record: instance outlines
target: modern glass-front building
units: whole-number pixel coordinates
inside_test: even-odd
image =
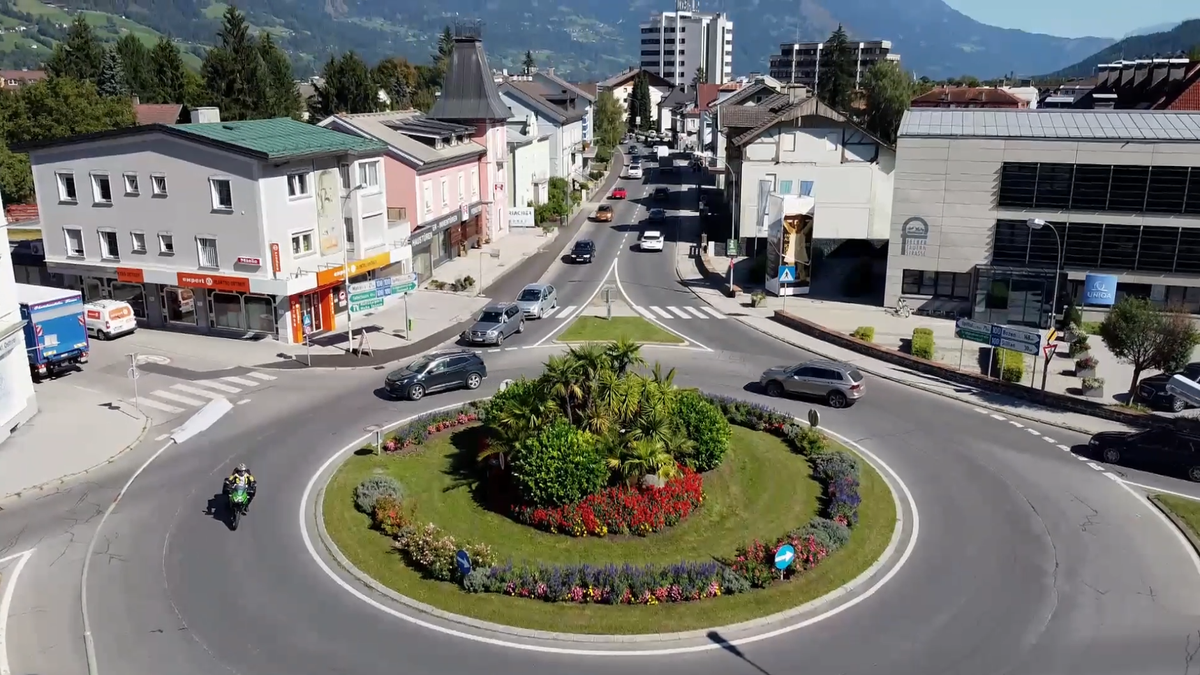
[[[1116,296],[1135,295],[1200,315],[1200,113],[1159,111],[1085,110],[989,110],[937,109],[906,112],[899,134],[885,304],[892,307],[903,296],[912,308],[937,315],[964,316],[991,323],[1047,327],[1052,315],[1051,299],[1058,271],[1058,312],[1070,297],[1082,306],[1085,277],[1091,272],[1117,277]]]

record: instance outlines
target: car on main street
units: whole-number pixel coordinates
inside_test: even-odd
[[[1089,441],[1087,453],[1105,463],[1144,469],[1165,474],[1183,476],[1194,482],[1200,482],[1200,426],[1193,420],[1180,419],[1137,432],[1108,431],[1095,434]]]
[[[524,313],[518,303],[505,302],[491,304],[484,308],[477,320],[470,328],[462,333],[462,340],[470,344],[485,344],[499,346],[509,336],[523,332],[525,327]]]
[[[573,247],[569,257],[572,262],[581,263],[591,263],[594,259],[596,248],[592,240],[583,239],[576,242]]]
[[[396,398],[418,401],[426,394],[456,388],[477,389],[488,375],[486,365],[479,354],[468,350],[454,350],[429,353],[402,367],[389,373],[385,378],[384,389],[388,395]]]
[[[776,397],[787,395],[822,398],[833,408],[845,408],[860,399],[865,393],[864,378],[861,372],[853,365],[835,361],[819,359],[798,364],[772,367],[763,372],[760,378],[760,384],[769,396]]]
[[[642,233],[639,238],[638,245],[640,251],[662,251],[664,244],[664,238],[661,232],[654,230],[649,230]]]
[[[614,211],[612,206],[607,204],[602,204],[597,209],[593,216],[593,219],[598,222],[612,222],[614,215]]]
[[[654,208],[649,210],[648,215],[650,222],[660,222],[665,220],[666,215],[666,211],[661,208]]]
[[[618,187],[613,189],[611,196],[612,199],[627,199],[627,192],[626,188],[622,187]]]
[[[516,302],[523,312],[525,317],[540,319],[547,313],[557,307],[557,296],[555,287],[548,284],[534,283],[526,286],[519,294]]]
[[[639,179],[643,178],[643,171],[641,165],[631,165],[627,171],[627,177],[631,179]]]
[[[670,195],[670,189],[665,186],[659,186],[654,189],[653,194],[653,198],[658,201],[660,201],[668,199]]]

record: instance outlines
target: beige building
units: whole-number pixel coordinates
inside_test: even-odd
[[[1059,312],[1068,297],[1082,304],[1085,278],[1090,271],[1117,277],[1116,296],[1133,295],[1200,313],[1200,130],[1200,113],[1158,111],[929,109],[906,112],[899,133],[884,304],[893,307],[901,296],[916,310],[967,316],[990,323],[1046,327],[1051,317],[1051,298],[1057,279]]]

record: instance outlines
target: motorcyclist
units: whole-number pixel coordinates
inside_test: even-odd
[[[247,512],[255,496],[257,488],[257,483],[255,478],[249,471],[246,463],[239,463],[232,473],[225,479],[223,487],[223,494],[228,495],[232,490],[234,486],[244,486],[246,490],[247,500],[244,508]]]

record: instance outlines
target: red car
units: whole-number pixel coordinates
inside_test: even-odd
[[[611,198],[614,199],[627,199],[627,192],[625,188],[615,188],[612,193]]]

